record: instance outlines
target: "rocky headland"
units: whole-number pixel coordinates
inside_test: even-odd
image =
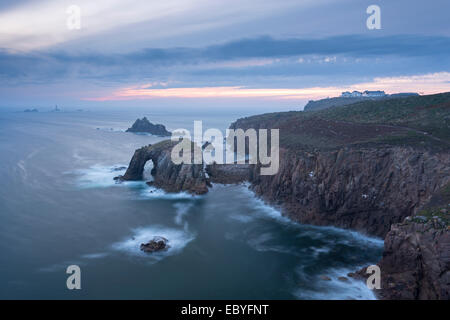
[[[381,100],[390,99],[403,98],[411,96],[418,96],[418,93],[396,93],[398,94],[393,94],[376,97],[356,96],[358,97],[342,97],[344,96],[328,98],[317,100],[311,100],[304,106],[304,111],[316,111],[334,107],[344,106],[355,103],[360,102],[372,100]]]
[[[196,194],[207,193],[210,182],[229,183],[250,182],[250,188],[268,203],[277,205],[285,215],[298,222],[319,225],[330,225],[354,230],[386,239],[383,259],[378,263],[381,269],[382,289],[375,292],[378,296],[385,299],[448,299],[450,288],[450,238],[449,234],[450,184],[450,93],[434,95],[362,102],[346,106],[311,112],[287,112],[267,114],[239,119],[229,127],[235,129],[262,128],[266,129],[275,128],[280,129],[280,165],[278,173],[272,176],[259,175],[259,165],[210,165],[205,168],[201,165],[174,165],[170,159],[170,151],[175,143],[168,141],[136,150],[125,175],[119,179],[128,180],[141,179],[145,161],[152,160],[154,164],[154,185],[169,191],[186,191]]]
[[[449,224],[450,194],[450,93],[435,95],[363,102],[315,112],[291,112],[268,114],[241,119],[232,124],[231,128],[280,128],[280,169],[275,176],[260,176],[254,173],[251,188],[266,201],[281,206],[284,214],[299,222],[320,225],[331,225],[385,238],[384,256],[378,264],[381,270],[382,288],[375,293],[382,299],[450,299],[450,235]]]

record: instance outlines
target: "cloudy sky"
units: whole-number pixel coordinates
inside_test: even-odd
[[[339,95],[342,90],[384,90],[390,93],[412,91],[423,93],[450,91],[450,0],[285,0],[281,1],[189,0],[142,1],[134,0],[1,0],[0,7],[0,107],[43,107],[56,104],[69,107],[120,106],[231,106],[246,107],[269,106],[274,108],[301,107],[309,100]],[[366,25],[368,6],[373,4],[381,7],[381,30],[369,30]],[[81,10],[80,29],[67,28],[73,21],[69,8],[72,4]]]

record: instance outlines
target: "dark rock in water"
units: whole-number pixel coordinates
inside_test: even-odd
[[[29,113],[30,112],[34,112],[32,113],[38,112],[38,109],[34,108],[32,109],[28,109],[24,110],[24,112]]]
[[[345,276],[341,276],[337,278],[339,279],[337,280],[345,282],[348,281],[348,278],[344,277]]]
[[[331,278],[325,275],[321,275],[320,278],[322,280],[327,281],[331,281]]]
[[[171,134],[170,132],[166,130],[165,126],[161,124],[154,124],[149,121],[145,116],[144,118],[136,120],[132,127],[127,129],[126,132],[143,133],[149,133],[153,135],[162,136],[170,136]]]
[[[147,253],[151,253],[159,251],[167,250],[170,246],[168,245],[168,241],[165,237],[155,236],[154,238],[147,243],[142,243],[140,246],[140,250],[145,252]]]

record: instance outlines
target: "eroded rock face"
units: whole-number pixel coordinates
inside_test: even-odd
[[[450,273],[450,231],[443,221],[422,219],[418,216],[404,220],[409,216],[414,216],[434,195],[442,192],[450,182],[450,158],[448,153],[433,154],[399,146],[382,149],[357,149],[347,148],[336,151],[311,153],[304,152],[294,153],[282,150],[279,173],[274,176],[263,176],[253,175],[252,187],[254,191],[268,201],[282,206],[289,217],[297,221],[319,225],[331,225],[355,230],[385,238],[385,248],[383,257],[379,264],[381,270],[382,290],[375,291],[380,299],[449,299]],[[358,273],[365,276],[365,270]]]
[[[165,126],[161,124],[154,124],[149,121],[145,116],[144,118],[136,120],[132,127],[127,129],[126,132],[145,133],[149,133],[154,135],[163,136],[170,136],[171,134],[170,132],[166,130]]]
[[[378,264],[381,271],[381,289],[375,291],[378,297],[384,299],[421,299],[426,300],[435,299],[450,300],[450,233],[446,226],[437,220],[432,219],[424,223],[409,221],[393,225],[385,239],[383,258]],[[365,268],[358,273],[366,278]]]
[[[179,192],[183,191],[195,194],[205,194],[208,190],[208,183],[203,169],[203,165],[199,164],[174,164],[171,159],[171,153],[172,149],[178,142],[166,140],[159,143],[141,148],[135,151],[127,170],[123,176],[117,178],[121,180],[143,180],[144,167],[147,161],[153,161],[153,167],[152,174],[154,178],[153,185],[168,192]]]
[[[382,274],[382,288],[380,296],[386,299],[450,299],[450,233],[446,227],[440,226],[437,222],[430,221],[426,223],[405,223],[394,225],[385,238],[385,248],[382,259],[379,264]]]
[[[280,170],[275,176],[263,176],[253,174],[252,189],[270,203],[281,205],[289,217],[299,222],[320,225],[330,225],[346,228],[381,237],[386,235],[392,224],[401,222],[407,216],[413,215],[422,205],[429,200],[432,194],[450,182],[450,154],[431,154],[410,148],[392,147],[381,149],[346,148],[335,151],[311,153],[305,152],[295,153],[280,149]]]

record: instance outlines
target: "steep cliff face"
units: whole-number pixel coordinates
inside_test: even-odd
[[[384,237],[390,229],[391,224],[401,222],[406,216],[413,215],[423,203],[429,200],[432,194],[450,182],[450,154],[433,154],[406,147],[387,147],[385,148],[344,148],[339,150],[326,152],[292,152],[281,150],[279,172],[274,176],[256,176],[252,181],[252,189],[267,201],[281,205],[289,217],[299,222],[320,225],[329,225],[356,230],[368,234]]]
[[[381,274],[381,289],[377,292],[379,296],[384,299],[437,299],[450,300],[450,233],[445,224],[437,217],[423,222],[413,218],[398,224],[394,224],[385,239],[385,247],[382,259],[379,263]]]
[[[179,142],[174,142],[166,140],[154,145],[150,145],[136,150],[131,160],[126,173],[122,176],[117,178],[121,180],[143,180],[144,167],[148,160],[153,162],[152,176],[154,177],[153,185],[168,192],[178,192],[185,191],[194,194],[205,194],[208,190],[208,182],[203,169],[203,165],[199,164],[179,164],[177,165],[172,162],[171,156],[172,148]]]
[[[229,128],[280,129],[280,164],[278,173],[272,176],[260,176],[258,165],[211,165],[206,167],[207,179],[202,165],[174,165],[170,159],[170,149],[174,146],[170,142],[147,147],[137,150],[123,179],[141,179],[145,162],[151,159],[154,163],[155,185],[170,191],[188,190],[193,193],[207,193],[208,180],[219,183],[237,183],[248,180],[256,194],[268,202],[282,207],[284,214],[299,222],[318,225],[331,225],[385,238],[385,252],[380,262],[382,286],[379,296],[386,299],[449,299],[450,237],[448,209],[450,209],[450,93],[436,95],[368,102],[308,113],[291,112],[267,114],[237,120]],[[444,212],[441,220],[436,213]],[[429,217],[423,218],[424,211]]]
[[[274,176],[259,176],[254,171],[251,188],[267,201],[282,206],[285,214],[297,221],[319,225],[331,225],[355,230],[385,238],[385,249],[383,258],[379,263],[381,271],[382,289],[376,292],[382,299],[449,299],[449,266],[450,246],[449,242],[450,176],[450,92],[435,95],[365,102],[313,112],[291,112],[267,114],[240,119],[231,125],[232,128],[280,128],[280,171]]]

